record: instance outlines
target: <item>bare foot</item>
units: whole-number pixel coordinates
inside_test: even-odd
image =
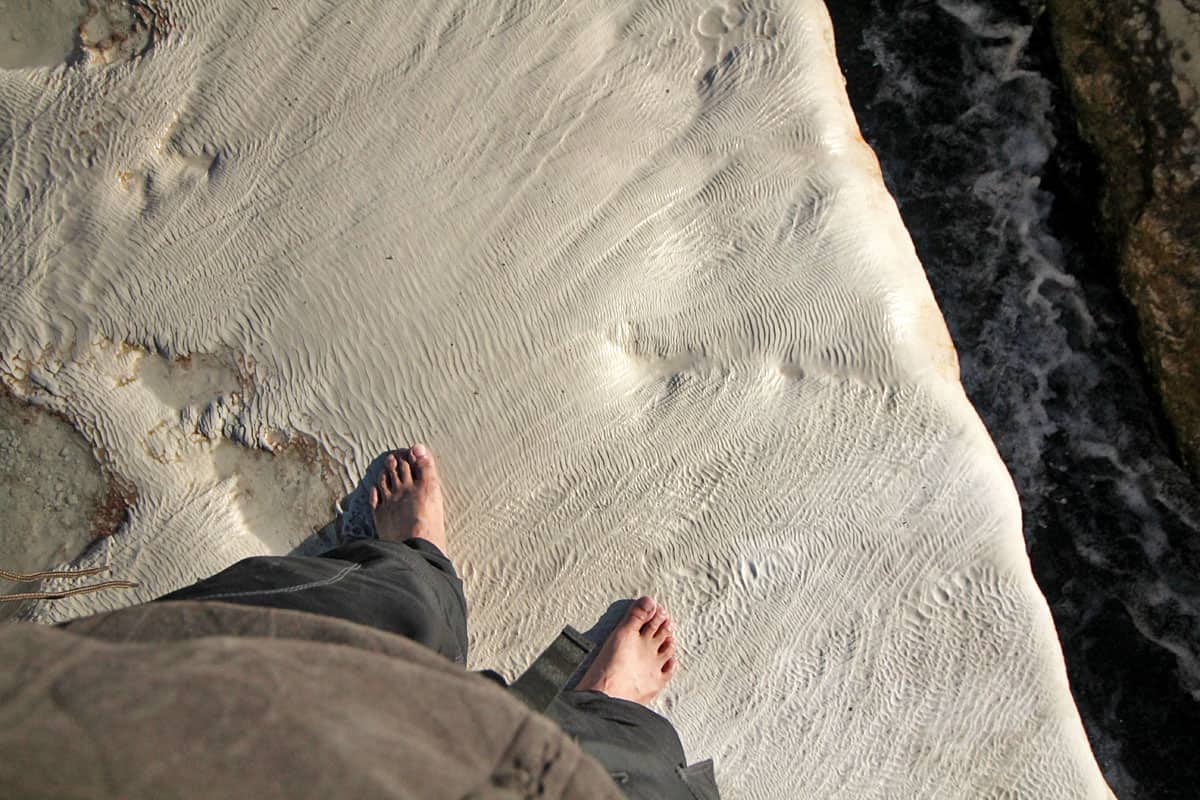
[[[606,640],[597,656],[575,688],[580,691],[600,691],[610,696],[645,704],[654,698],[666,685],[677,669],[678,663],[675,654],[674,626],[666,610],[649,597],[640,597],[631,607],[624,618]]]
[[[447,553],[443,498],[436,465],[428,448],[418,444],[409,449],[388,455],[376,486],[370,491],[370,505],[373,512],[376,530],[381,540],[400,542],[413,537],[425,539],[438,547],[443,553]]]

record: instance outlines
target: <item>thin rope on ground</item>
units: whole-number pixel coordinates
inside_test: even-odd
[[[58,599],[78,594],[92,592],[110,588],[136,588],[141,584],[123,580],[111,580],[95,584],[52,592],[25,592],[0,595],[0,602],[19,601],[29,599]],[[0,568],[0,578],[19,583],[33,582],[46,578],[68,578],[98,574],[109,570],[109,566],[102,566],[75,570],[50,570],[26,574],[10,572]]]
[[[32,582],[46,578],[67,578],[77,576],[84,576],[97,574],[108,570],[107,566],[94,567],[75,570],[54,570],[44,571],[27,574],[15,573],[0,569],[0,578],[16,582]]]

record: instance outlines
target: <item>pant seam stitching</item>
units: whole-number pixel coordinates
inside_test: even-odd
[[[228,598],[288,593],[334,584],[339,581],[351,572],[359,569],[362,565],[354,563],[348,565],[341,570],[337,574],[321,580],[285,588],[276,588],[222,593],[204,596],[198,599],[210,600]]]

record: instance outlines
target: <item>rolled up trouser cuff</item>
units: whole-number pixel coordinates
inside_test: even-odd
[[[449,559],[433,543],[416,538],[400,542],[356,539],[320,556],[262,556],[243,559],[216,575],[158,598],[156,602],[178,600],[213,600],[248,605],[288,609],[340,618],[400,635],[424,645],[457,663],[466,664],[467,651],[466,606],[462,583]]]
[[[679,734],[667,719],[642,705],[594,691],[563,691],[545,713],[578,742],[582,749],[603,765],[628,798],[635,800],[716,800],[719,796],[710,760],[688,767]]]

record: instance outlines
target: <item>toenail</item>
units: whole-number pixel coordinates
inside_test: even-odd
[[[416,445],[410,450],[413,456],[418,459],[424,459],[428,454],[428,449],[422,445]]]

